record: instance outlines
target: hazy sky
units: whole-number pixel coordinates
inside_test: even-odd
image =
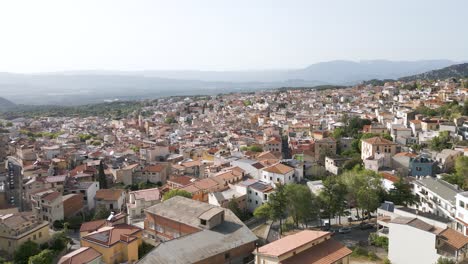
[[[287,0],[270,1],[252,0],[193,0],[189,1],[169,0],[108,0],[51,1],[47,0],[0,0],[0,71],[17,72],[35,72],[91,69],[114,70],[198,69],[205,70],[233,70],[297,68],[318,62],[340,59],[353,60],[383,59],[400,60],[439,59],[468,60],[468,0],[362,0],[305,0],[301,1]]]

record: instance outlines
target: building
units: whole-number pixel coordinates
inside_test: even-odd
[[[101,189],[96,192],[95,199],[96,207],[100,207],[101,206],[106,208],[110,210],[111,211],[115,211],[120,212],[123,208],[124,203],[125,205],[125,191],[121,189]]]
[[[331,138],[323,138],[325,139],[315,140],[314,145],[315,161],[320,162],[322,165],[326,156],[331,156],[336,155],[336,147],[337,145],[335,140]]]
[[[64,220],[64,209],[63,205],[62,194],[59,192],[51,190],[40,192],[31,196],[31,200],[33,212],[40,218],[49,222],[51,226],[54,221]]]
[[[455,166],[455,162],[458,157],[463,156],[463,152],[457,150],[445,149],[437,153],[434,153],[433,157],[436,162],[438,162],[438,165],[441,172],[449,172],[453,170]]]
[[[99,264],[103,263],[102,254],[90,247],[80,247],[80,248],[67,254],[63,256],[59,259],[58,264]]]
[[[273,185],[278,184],[276,183],[285,184],[296,182],[296,178],[294,176],[295,171],[292,167],[285,165],[281,163],[277,163],[277,164],[264,168],[262,172],[262,181],[269,183]]]
[[[365,139],[361,141],[361,159],[365,162],[366,160],[370,160],[380,158],[382,159],[382,167],[391,167],[391,159],[397,152],[397,144],[389,140],[379,137],[372,137],[374,138]]]
[[[99,182],[75,182],[70,184],[69,184],[65,187],[64,192],[64,194],[77,194],[79,193],[83,195],[83,200],[84,210],[92,210],[94,209],[96,204],[95,199],[96,193],[99,189]]]
[[[410,158],[409,167],[411,176],[433,176],[436,174],[437,170],[437,166],[436,162],[426,155],[419,155],[419,156],[412,158]]]
[[[445,217],[453,220],[455,216],[455,211],[456,195],[461,192],[457,187],[439,179],[430,177],[426,177],[413,181],[413,193],[418,197],[420,201],[420,205],[416,207],[423,212],[429,212],[436,215]]]
[[[346,158],[336,157],[326,156],[328,157],[325,157],[325,170],[335,175],[337,175],[341,173],[342,172],[342,168],[345,162],[349,160],[350,160],[350,158]]]
[[[111,226],[105,226],[97,230],[86,235],[81,238],[81,247],[89,247],[100,253],[102,256],[102,261],[105,263],[113,263],[134,262],[139,259],[138,252],[138,248],[142,243],[142,230],[137,227],[125,224],[119,224]]]
[[[274,192],[274,188],[269,184],[254,179],[250,179],[235,185],[235,190],[239,193],[246,196],[246,209],[250,212],[254,212],[256,208],[267,202],[270,194]]]
[[[457,230],[466,236],[468,236],[468,192],[464,191],[466,192],[461,192],[456,194],[456,211],[455,218],[457,223],[456,228]]]
[[[128,193],[129,200],[127,204],[127,213],[129,220],[129,224],[133,221],[131,220],[142,219],[145,215],[143,210],[161,201],[161,194],[158,188],[153,188],[151,189],[147,189],[135,191],[132,191]]]
[[[308,264],[318,263],[323,264],[334,264],[338,263],[345,264],[349,264],[349,255],[353,252],[341,243],[331,238],[331,232],[305,230],[295,234],[287,236],[261,247],[254,251],[256,264],[291,264],[295,263]]]
[[[139,261],[140,264],[167,263],[177,264],[198,263],[246,263],[252,259],[251,253],[254,249],[257,238],[230,210],[183,197],[177,196],[146,209],[145,232],[144,236],[158,246]],[[166,241],[161,243],[158,241]]]
[[[64,218],[69,218],[83,211],[84,206],[83,203],[83,195],[81,194],[68,194],[63,196],[62,195],[63,207],[63,214]]]
[[[11,255],[16,251],[19,246],[28,241],[33,241],[40,245],[49,241],[49,224],[48,222],[36,217],[32,212],[22,212],[18,213],[0,215],[0,251],[6,252],[6,254]]]
[[[219,206],[224,208],[228,208],[230,202],[233,201],[237,204],[240,210],[246,210],[247,199],[247,195],[237,192],[235,188],[233,189],[230,188],[226,190],[221,192],[217,192],[209,193],[208,199],[208,203],[214,205]]]
[[[440,257],[452,259],[457,263],[459,263],[467,258],[466,250],[468,249],[468,238],[450,228],[441,228],[427,223],[417,218],[409,217],[398,217],[390,221],[389,244],[388,257],[391,263],[398,264],[427,263],[436,263]],[[414,253],[419,252],[423,254]]]

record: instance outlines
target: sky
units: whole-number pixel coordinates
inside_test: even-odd
[[[467,19],[468,1],[464,0],[300,0],[185,0],[78,0],[74,1],[60,0],[1,0],[0,5],[0,72],[14,72],[23,73],[80,70],[215,70],[219,71],[302,68],[314,63],[333,60],[370,60],[377,59],[400,60],[448,59],[457,61],[468,60],[468,38]]]

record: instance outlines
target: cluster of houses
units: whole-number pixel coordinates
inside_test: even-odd
[[[374,135],[358,142],[363,167],[381,174],[383,187],[390,190],[400,176],[410,182],[421,203],[410,208],[399,208],[387,203],[378,211],[379,234],[390,237],[389,258],[395,263],[409,263],[403,253],[411,249],[395,241],[405,240],[401,234],[407,232],[431,236],[434,254],[426,257],[433,259],[442,252],[457,259],[464,259],[465,244],[460,244],[468,233],[468,196],[459,187],[441,180],[441,173],[452,173],[457,158],[468,155],[468,147],[457,146],[433,152],[423,147],[445,131],[451,139],[466,140],[468,136],[468,116],[439,117],[425,116],[417,111],[420,107],[435,109],[451,102],[464,102],[468,97],[468,90],[452,80],[434,82],[420,81],[420,89],[411,90],[401,89],[406,83],[394,82],[380,86],[364,85],[343,89],[316,90],[311,89],[264,91],[247,94],[163,98],[147,102],[145,107],[120,120],[103,117],[66,117],[16,118],[0,135],[0,156],[6,163],[0,170],[0,235],[0,249],[11,256],[25,240],[41,244],[49,240],[49,230],[55,223],[103,209],[113,213],[106,219],[83,223],[80,230],[81,248],[62,257],[59,263],[100,263],[132,262],[151,263],[241,263],[312,263],[301,260],[326,258],[321,250],[327,248],[330,261],[321,263],[348,263],[350,250],[332,239],[327,232],[305,231],[261,247],[256,244],[257,238],[242,221],[227,208],[233,200],[242,211],[250,214],[269,199],[277,184],[303,183],[315,193],[321,192],[321,181],[308,181],[313,176],[339,175],[351,157],[342,154],[355,148],[353,137],[333,137],[333,130],[346,128],[348,119],[354,117],[371,121],[358,131]],[[192,199],[177,197],[163,201],[164,194],[176,189],[191,193]],[[138,256],[138,249],[144,241],[156,247],[146,256]],[[455,247],[451,256],[446,249],[451,246]],[[423,150],[415,149],[414,145],[421,145]]]

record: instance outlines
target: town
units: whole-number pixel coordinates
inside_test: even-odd
[[[234,93],[209,96],[177,96],[143,101],[138,108],[118,117],[104,114],[89,115],[17,117],[1,120],[0,158],[4,161],[0,176],[0,263],[331,263],[468,263],[468,90],[468,79],[450,79],[433,81],[425,80],[369,82],[350,87],[286,88],[246,93]]]

